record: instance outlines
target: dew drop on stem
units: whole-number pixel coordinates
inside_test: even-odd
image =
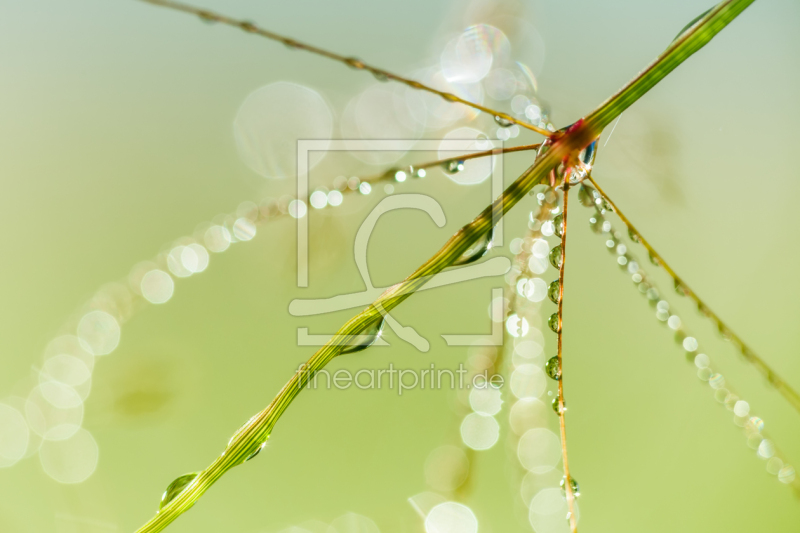
[[[558,304],[560,300],[560,283],[558,279],[556,279],[549,284],[548,289],[548,297],[553,303]]]
[[[558,357],[554,356],[548,360],[545,366],[546,375],[557,382],[561,379],[561,369],[559,363]]]
[[[382,317],[380,320],[372,323],[368,327],[364,332],[357,335],[353,338],[349,344],[343,347],[340,353],[343,354],[348,354],[362,351],[368,348],[374,344],[382,334],[385,321]]]
[[[443,163],[443,167],[446,172],[450,174],[455,174],[464,170],[465,164],[463,160],[450,160]]]
[[[570,485],[571,491],[574,497],[580,497],[580,491],[579,486],[575,479],[570,475]],[[564,476],[560,482],[560,486],[566,498],[566,476]]]
[[[514,123],[512,121],[498,115],[497,114],[494,118],[495,121],[500,127],[505,128],[511,127]]]
[[[159,506],[159,511],[165,507],[187,487],[199,474],[199,472],[193,472],[180,476],[171,482],[163,494]]]
[[[548,325],[551,330],[556,333],[560,333],[560,327],[558,315],[557,313],[553,313],[549,318],[548,321]]]
[[[492,229],[483,235],[450,266],[457,266],[469,264],[483,257],[491,248],[494,231]]]
[[[553,248],[550,252],[549,257],[549,261],[554,268],[560,269],[562,264],[562,248],[560,244]]]

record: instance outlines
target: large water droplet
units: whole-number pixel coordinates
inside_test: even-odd
[[[552,331],[556,333],[560,333],[560,329],[559,318],[557,313],[553,313],[549,318],[548,321],[548,325]]]
[[[553,221],[554,225],[554,231],[555,235],[559,237],[563,237],[564,226],[563,221],[563,213],[555,217]]]
[[[578,195],[579,202],[585,207],[592,207],[594,204],[594,197],[593,190],[586,185],[582,184],[579,190]]]
[[[680,38],[685,32],[691,28],[710,12],[714,8],[710,8],[698,16],[696,17],[685,26],[681,30],[672,41],[673,42]]]
[[[552,379],[557,381],[561,379],[561,370],[558,357],[556,356],[549,359],[546,364],[545,367],[546,374]]]
[[[464,170],[464,165],[465,165],[463,160],[450,160],[443,163],[443,167],[446,172],[450,174],[454,174],[460,172]]]
[[[450,266],[456,266],[469,264],[483,257],[491,248],[494,231],[492,229],[483,235]]]
[[[554,398],[552,401],[551,405],[555,413],[560,416],[562,413],[566,412],[567,409],[565,401],[563,405],[560,403],[558,398]]]
[[[572,493],[574,497],[580,497],[580,491],[579,486],[575,479],[570,475],[570,488]],[[562,491],[566,498],[566,475],[562,479],[560,484]]]
[[[549,256],[549,260],[552,266],[557,269],[560,269],[562,264],[562,248],[560,244],[553,248],[550,252]]]
[[[246,462],[252,459],[259,454],[261,450],[262,450],[266,447],[267,441],[265,440],[255,451],[246,458],[243,462]]]
[[[506,128],[511,126],[515,123],[505,118],[498,115],[494,117],[495,122],[501,127]]]
[[[159,510],[163,509],[166,506],[186,488],[199,474],[199,472],[194,472],[180,476],[172,481],[163,494],[159,506]]]
[[[550,283],[548,290],[548,297],[553,303],[558,304],[560,300],[560,281],[557,279]]]
[[[343,347],[340,354],[348,354],[363,351],[375,343],[382,334],[383,326],[384,328],[385,319],[381,317],[381,320],[374,322],[363,332],[354,337],[351,341],[349,345]]]

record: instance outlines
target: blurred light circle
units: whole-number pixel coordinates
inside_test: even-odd
[[[545,488],[538,492],[530,502],[529,519],[530,523],[536,533],[569,533],[570,527],[567,518],[569,511],[568,505],[565,497],[560,488]],[[580,519],[580,515],[577,502],[574,502],[574,506],[576,515],[576,521]]]
[[[16,409],[4,403],[0,403],[0,468],[11,466],[24,457],[28,446],[30,435],[28,425],[23,415]]]
[[[86,382],[91,376],[91,369],[80,359],[69,354],[62,353],[53,356],[45,360],[42,369],[43,374],[51,379],[72,387],[80,385]]]
[[[25,414],[28,425],[33,432],[46,440],[63,440],[69,438],[77,432],[83,422],[84,408],[82,402],[68,407],[60,407],[53,404],[45,394],[41,384],[30,391],[25,404]],[[52,396],[52,391],[47,391],[48,396]]]
[[[532,302],[539,302],[543,300],[547,293],[548,285],[542,278],[532,278],[526,286],[525,296]]]
[[[343,196],[341,192],[337,190],[333,190],[328,193],[327,198],[327,203],[335,207],[341,205],[343,200]]]
[[[451,125],[461,119],[471,120],[477,117],[479,112],[471,108],[448,101],[435,94],[424,92],[408,87],[403,89],[407,109],[414,120],[421,125],[433,130],[438,130]],[[484,95],[481,83],[465,84],[459,84],[449,83],[438,68],[427,68],[411,74],[411,78],[419,81],[437,90],[453,94],[467,101],[479,104],[483,103]]]
[[[542,474],[538,474],[528,471],[523,478],[520,487],[520,495],[526,507],[530,507],[531,502],[535,496],[543,489],[559,486],[563,476],[563,472],[559,469],[554,469]]]
[[[308,152],[308,169],[314,168],[324,157],[333,132],[333,115],[327,103],[319,93],[305,86],[283,81],[279,81],[260,88],[248,95],[238,111],[233,124],[234,136],[239,154],[244,163],[256,173],[267,178],[297,177],[297,141],[311,139],[323,141],[324,148]]]
[[[79,394],[71,386],[52,380],[41,382],[40,389],[42,394],[47,401],[59,409],[68,409],[78,407],[82,404],[83,400]]]
[[[173,275],[184,278],[192,275],[193,271],[185,266],[182,259],[184,253],[188,248],[185,246],[176,246],[170,250],[167,256],[167,264],[168,268]],[[191,249],[190,253],[194,253]]]
[[[445,445],[432,450],[425,461],[424,470],[426,481],[433,489],[444,492],[450,492],[461,486],[466,479],[469,472],[469,460],[461,448],[450,445]]]
[[[173,296],[174,290],[174,282],[170,276],[166,272],[156,269],[148,272],[142,277],[141,284],[141,291],[144,298],[154,304],[162,304],[168,301]]]
[[[106,355],[114,351],[119,344],[120,336],[120,327],[116,319],[107,313],[99,310],[95,310],[89,312],[80,319],[77,328],[77,336],[80,341],[81,346],[90,353],[96,356]]]
[[[202,245],[194,243],[185,247],[181,254],[181,261],[184,267],[194,273],[198,273],[202,272],[207,268],[209,261],[209,255],[207,250]]]
[[[495,148],[495,143],[489,139],[482,131],[469,127],[460,127],[447,133],[439,144],[438,155],[439,159],[446,159],[456,157],[463,154],[473,153]],[[460,185],[474,185],[485,181],[492,173],[495,163],[495,157],[476,158],[464,163],[464,170],[451,174],[447,174],[448,178]]]
[[[506,328],[509,334],[515,337],[523,337],[529,332],[529,326],[527,319],[516,314],[510,315],[506,321]]]
[[[376,84],[369,87],[350,101],[342,114],[340,128],[347,147],[353,156],[366,163],[377,165],[391,164],[400,159],[413,145],[413,140],[418,138],[423,134],[425,121],[424,117],[414,118],[406,100],[402,95],[402,89],[380,84]]]
[[[526,340],[515,344],[514,351],[525,359],[535,359],[539,358],[543,351],[543,348],[541,344],[532,340]]]
[[[305,216],[307,212],[307,207],[305,203],[301,200],[292,200],[288,206],[288,212],[290,216],[297,219]]]
[[[535,255],[531,255],[528,260],[528,267],[531,272],[535,274],[543,274],[548,268],[549,264],[547,258],[543,257],[536,257]]]
[[[256,234],[256,225],[250,220],[244,217],[240,217],[234,222],[233,229],[233,234],[236,239],[240,241],[248,241],[254,238]]]
[[[523,434],[519,441],[517,449],[517,455],[520,462],[526,470],[539,474],[547,472],[555,468],[562,456],[561,442],[558,436],[553,432],[546,428],[531,428]]]
[[[50,441],[44,442],[39,452],[40,462],[45,472],[57,482],[65,484],[81,483],[90,477],[94,472],[97,466],[99,454],[99,448],[93,436],[86,430],[81,428],[72,436],[68,439],[54,442]]]
[[[77,337],[72,335],[64,335],[54,339],[45,347],[44,354],[45,361],[56,356],[63,355],[74,357],[82,362],[91,373],[94,365],[95,356],[88,351]]]
[[[502,101],[507,100],[512,97],[515,93],[517,85],[517,81],[514,73],[504,68],[497,68],[490,71],[484,81],[484,86],[488,95],[496,100]]]
[[[222,226],[214,225],[207,229],[204,235],[204,241],[206,246],[211,252],[220,253],[228,249],[232,241],[232,237],[228,229]]]
[[[353,512],[349,512],[333,520],[327,530],[327,533],[380,533],[378,526],[368,517]]]
[[[425,529],[426,533],[477,533],[478,529],[478,522],[476,517],[470,508],[462,504],[454,502],[444,502],[432,508],[425,520]]]
[[[540,400],[533,398],[528,398],[519,400],[513,404],[510,411],[509,418],[510,425],[513,432],[518,435],[524,435],[529,429],[541,426],[547,423],[548,419],[548,415],[552,417],[552,411]]]
[[[480,388],[476,387],[471,390],[469,394],[469,402],[471,407],[475,412],[488,415],[494,415],[501,411],[503,401],[501,391],[492,386],[487,386]]]
[[[460,427],[460,431],[464,444],[475,450],[485,450],[491,448],[497,441],[499,437],[499,425],[495,419],[491,416],[473,412],[469,414],[464,418]]]
[[[519,399],[540,397],[546,389],[546,379],[544,374],[540,368],[532,364],[524,364],[515,369],[512,373],[510,383],[510,387],[513,394]]]
[[[326,193],[322,190],[317,190],[312,193],[309,198],[309,202],[311,206],[317,209],[321,209],[327,206],[328,202],[328,197]]]
[[[476,83],[482,80],[490,71],[493,61],[493,56],[490,44],[487,40],[487,32],[482,31],[488,25],[475,25],[467,28],[458,36],[447,43],[440,57],[441,72],[449,83]]]
[[[550,251],[550,247],[547,241],[543,239],[535,239],[531,246],[531,252],[534,257],[541,258],[546,258]]]

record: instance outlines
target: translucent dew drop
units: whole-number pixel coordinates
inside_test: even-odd
[[[163,509],[166,506],[180,494],[199,474],[199,472],[193,472],[178,477],[169,484],[162,496],[159,505],[159,510]]]
[[[491,249],[494,232],[490,230],[482,236],[451,265],[456,266],[469,264],[481,258]]]
[[[350,341],[349,345],[343,347],[340,353],[343,354],[347,354],[354,353],[365,350],[375,343],[382,334],[385,321],[383,318],[381,320],[372,323],[364,332],[357,335]]]
[[[548,297],[553,303],[558,304],[560,300],[560,280],[556,279],[549,284],[548,289]]]
[[[563,405],[560,403],[558,398],[554,398],[551,403],[552,408],[554,412],[558,415],[560,415],[565,412],[567,411],[566,402],[565,401]]]
[[[545,371],[548,376],[549,377],[554,380],[557,381],[561,380],[562,374],[560,366],[558,357],[554,356],[548,360],[545,366]]]
[[[446,172],[450,174],[455,174],[464,170],[465,164],[463,160],[450,160],[443,163],[443,167]]]
[[[579,485],[575,479],[570,475],[570,488],[572,493],[574,497],[580,497],[580,492]],[[564,495],[566,496],[566,476],[564,476],[561,481],[560,486]]]
[[[497,114],[494,118],[495,121],[500,127],[505,128],[511,127],[514,123],[512,121],[498,115]]]
[[[561,329],[560,327],[559,318],[557,313],[553,313],[548,319],[548,325],[551,330],[556,333],[560,333]]]
[[[559,237],[563,237],[563,231],[564,227],[563,222],[563,213],[555,217],[553,221],[555,227],[554,229],[555,235]]]
[[[562,255],[562,248],[560,244],[553,248],[550,252],[549,257],[549,261],[552,266],[557,269],[561,268],[563,258]]]
[[[589,187],[584,184],[582,184],[579,190],[578,195],[579,202],[585,207],[592,207],[594,204],[594,198],[593,191]]]

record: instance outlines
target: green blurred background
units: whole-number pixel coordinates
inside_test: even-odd
[[[102,284],[126,277],[132,267],[218,214],[232,212],[240,202],[291,193],[292,182],[262,179],[238,157],[231,124],[248,93],[281,79],[312,87],[327,100],[336,125],[349,99],[374,82],[370,75],[227,28],[130,0],[4,1],[0,3],[0,222],[3,229],[0,286],[0,399],[27,395],[46,344],[56,335],[74,332],[76,314]],[[0,471],[0,528],[4,531],[133,531],[151,517],[169,480],[209,464],[241,423],[268,403],[312,349],[296,345],[297,326],[331,332],[352,314],[348,311],[304,320],[287,312],[290,300],[362,290],[351,250],[357,227],[382,194],[375,194],[311,214],[311,281],[309,289],[295,288],[294,220],[284,219],[259,227],[256,238],[212,257],[207,273],[176,282],[174,298],[162,306],[147,306],[123,326],[119,349],[97,362],[83,426],[93,433],[101,451],[96,472],[84,483],[63,486],[46,475],[35,455]],[[699,294],[789,382],[800,388],[800,279],[797,275],[798,185],[800,4],[791,0],[761,0],[623,115],[607,146],[604,134],[594,175],[653,244]],[[800,501],[770,474],[706,387],[585,224],[589,212],[577,206],[570,243],[565,323],[565,364],[571,467],[581,484],[582,531],[796,531],[800,526]],[[407,498],[426,489],[423,465],[432,448],[459,440],[452,391],[349,391],[304,392],[288,410],[259,458],[228,474],[169,531],[273,532],[312,519],[327,523],[348,511],[370,517],[384,532],[424,530]],[[532,1],[507,6],[539,30],[546,48],[538,86],[559,128],[589,112],[656,56],[682,26],[709,6],[694,1]],[[274,2],[206,0],[202,5],[255,21],[269,29],[403,73],[434,63],[447,36],[467,26],[462,2]],[[431,352],[421,354],[388,332],[390,346],[335,360],[331,368],[458,366],[468,350],[446,347],[440,333],[488,333],[489,279],[423,293],[405,302],[393,315],[431,340]],[[437,230],[423,213],[395,213],[382,219],[371,239],[369,260],[375,286],[394,284],[425,260],[488,202],[488,184],[459,188],[437,170],[401,190],[429,193],[441,201],[449,224]],[[763,420],[788,459],[800,462],[800,417],[683,301],[672,298],[686,316],[685,323]],[[471,487],[464,499],[478,517],[481,532],[528,531],[505,442],[474,455]],[[320,183],[379,168],[332,156],[313,170]],[[506,221],[506,241],[524,234],[531,198]],[[514,154],[504,159],[507,184],[530,164],[530,155]],[[409,163],[428,157],[417,153],[402,160]]]

